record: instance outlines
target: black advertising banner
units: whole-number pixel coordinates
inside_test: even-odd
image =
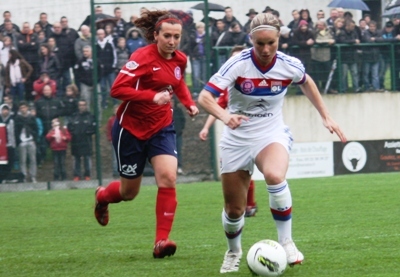
[[[344,144],[340,142],[334,142],[334,175],[358,173],[390,172],[396,171],[400,171],[400,139],[396,140],[385,140],[363,141],[351,141]]]

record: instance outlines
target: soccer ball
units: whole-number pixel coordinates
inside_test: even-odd
[[[249,250],[247,256],[247,263],[250,270],[253,274],[260,276],[279,276],[283,274],[286,268],[287,264],[287,259],[285,251],[281,245],[277,242],[272,240],[266,239],[267,240],[262,240],[254,244]]]

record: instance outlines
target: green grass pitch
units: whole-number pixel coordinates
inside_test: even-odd
[[[165,277],[174,276],[220,276],[219,270],[226,247],[226,243],[221,223],[222,199],[220,182],[206,182],[204,183],[182,184],[177,186],[179,204],[171,238],[177,242],[178,248],[174,256],[157,260],[152,258],[152,249],[155,232],[155,186],[143,186],[139,195],[133,202],[126,202],[110,206],[110,224],[104,227],[99,226],[93,216],[94,190],[37,191],[0,193],[0,276],[4,277],[91,276],[160,276]],[[360,276],[389,277],[400,276],[400,173],[339,176],[335,177],[289,180],[293,198],[293,235],[298,247],[306,256],[303,265],[287,269],[284,276],[323,277],[356,277]],[[267,238],[276,240],[276,230],[268,208],[268,198],[264,183],[259,181],[256,185],[256,198],[259,208],[256,217],[247,219],[242,238],[244,255],[239,272],[221,276],[252,276],[246,266],[245,255],[252,244],[259,240]]]

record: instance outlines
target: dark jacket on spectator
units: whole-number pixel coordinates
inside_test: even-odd
[[[64,32],[61,32],[61,34],[57,34],[53,33],[49,36],[54,38],[56,42],[56,44],[59,50],[60,63],[62,71],[74,66],[76,58],[75,57],[74,46],[75,40],[78,38],[77,33],[75,37],[72,32],[72,34]]]
[[[356,30],[348,31],[345,29],[341,29],[336,39],[336,42],[339,43],[351,44],[355,44],[356,40],[356,39],[360,39],[357,34]],[[342,54],[342,62],[351,63],[353,63],[357,61],[357,48],[353,47],[343,47],[341,52]]]
[[[18,114],[15,118],[15,135],[17,147],[21,142],[21,133],[24,128],[25,128],[26,135],[29,136],[31,135],[33,137],[33,141],[37,141],[38,133],[38,128],[35,117],[31,115],[24,116],[20,114]]]
[[[101,71],[99,75],[104,76],[108,75],[109,74],[115,70],[116,66],[116,55],[114,47],[110,42],[104,42],[104,47],[101,47],[98,41],[96,45],[97,49],[97,56]]]
[[[33,33],[31,32],[28,34],[22,34],[22,33],[17,36],[17,46],[18,50],[20,53],[28,63],[33,64],[37,64],[39,61],[39,45],[37,36]]]
[[[92,155],[92,136],[95,132],[96,128],[95,117],[89,113],[91,112],[85,111],[87,112],[80,113],[78,112],[72,115],[68,124],[68,130],[70,131],[72,139],[71,140],[71,154],[75,156],[88,156]]]
[[[53,53],[52,52],[49,56],[45,57],[42,56],[40,62],[39,61],[40,67],[40,71],[47,71],[50,78],[57,81],[61,74],[61,67],[60,62],[57,56]]]
[[[380,50],[378,45],[376,46],[370,46],[362,47],[362,55],[363,61],[368,62],[378,62],[380,59]],[[362,37],[361,38],[361,42],[364,43],[373,43],[375,42],[370,39],[373,38],[377,38],[381,36],[379,34],[376,30],[373,34],[369,29],[364,32]]]
[[[61,100],[55,97],[49,97],[43,96],[35,102],[36,111],[37,113],[37,117],[38,117],[42,120],[44,129],[43,133],[46,134],[52,128],[51,123],[52,119],[59,117],[63,115],[64,107],[64,106]]]
[[[84,57],[76,63],[74,67],[74,73],[78,81],[88,86],[93,86],[93,80],[92,76],[93,68],[93,60]],[[100,73],[100,65],[98,61],[98,72]],[[100,75],[99,73],[98,76],[100,79]]]

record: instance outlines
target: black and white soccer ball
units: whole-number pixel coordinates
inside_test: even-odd
[[[284,272],[287,266],[287,259],[285,251],[281,245],[277,242],[273,240],[265,239],[267,240],[262,240],[254,244],[249,250],[247,254],[247,263],[250,270],[254,275],[263,276],[281,276]]]

